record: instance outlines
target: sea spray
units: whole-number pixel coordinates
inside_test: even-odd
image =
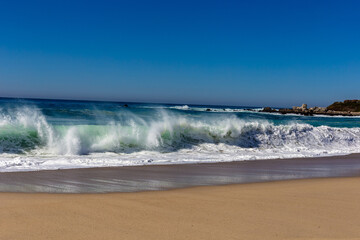
[[[242,112],[238,113],[233,112],[219,113],[188,110],[194,106],[178,109],[172,106],[153,108],[136,105],[132,108],[124,108],[114,103],[109,104],[66,102],[49,102],[3,104],[0,109],[0,171],[30,170],[98,166],[116,166],[131,165],[200,162],[235,161],[245,160],[279,158],[320,156],[360,152],[360,131],[358,119],[342,118],[308,118],[289,116],[278,116],[267,114]],[[347,127],[337,127],[340,123]]]

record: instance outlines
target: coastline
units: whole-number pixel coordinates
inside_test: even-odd
[[[259,112],[268,113],[276,113],[285,115],[288,114],[294,114],[308,116],[324,116],[343,117],[360,117],[360,112],[340,111],[329,110],[319,111],[317,112],[312,110],[304,109],[294,109],[284,108],[276,109],[269,107],[265,107],[264,109]]]
[[[158,165],[148,165],[142,166],[86,168],[57,170],[49,170],[25,172],[4,172],[0,173],[0,192],[26,192],[30,193],[34,192],[57,193],[97,193],[120,192],[134,192],[154,190],[164,190],[193,187],[197,186],[218,185],[259,182],[267,182],[283,180],[338,177],[349,177],[360,176],[360,154],[349,154],[351,155],[309,158],[280,159],[209,163],[193,164]]]
[[[331,178],[294,180],[260,183],[238,184],[222,186],[207,186],[165,191],[153,191],[133,193],[79,194],[13,193],[0,193],[0,239],[55,239],[150,239],[311,239],[360,239],[360,229],[358,225],[360,219],[360,194],[358,190],[360,186],[360,177],[354,178]]]
[[[360,230],[358,226],[360,219],[360,191],[360,154],[311,158],[259,160],[237,162],[141,166],[54,170],[23,172],[0,172],[0,239],[52,240],[69,239],[160,239],[207,239],[335,239],[360,239]]]
[[[327,111],[321,111],[317,112],[311,111],[307,109],[303,110],[304,109],[289,109],[287,108],[275,109],[268,107],[267,107],[262,110],[259,112],[270,113],[276,113],[285,115],[286,114],[295,114],[309,116],[322,116],[347,117],[358,117],[360,116],[360,112],[355,112],[339,111],[335,111],[331,110]]]

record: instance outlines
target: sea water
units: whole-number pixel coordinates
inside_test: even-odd
[[[360,117],[341,117],[285,115],[258,112],[260,107],[245,107],[186,105],[108,102],[17,99],[0,98],[0,171],[26,171],[50,169],[143,165],[156,164],[173,164],[238,161],[264,159],[310,157],[346,154],[360,152]]]

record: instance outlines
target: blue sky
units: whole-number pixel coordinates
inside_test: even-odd
[[[254,106],[289,106],[305,102],[311,105],[326,105],[338,100],[360,98],[360,1],[324,1],[316,0],[258,1],[88,1],[15,1],[0,2],[0,97],[25,97],[178,103],[247,105]]]

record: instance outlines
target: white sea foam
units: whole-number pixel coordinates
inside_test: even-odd
[[[181,110],[190,110],[190,107],[187,105],[182,105],[184,106],[179,106],[169,107],[171,108]]]
[[[184,105],[180,106],[173,106],[168,108],[173,109],[188,111],[208,112],[217,112],[226,113],[247,112],[258,112],[262,110],[264,108],[251,108],[250,111],[247,107],[246,109],[242,108],[229,108],[211,107],[190,107],[187,105]],[[164,108],[163,106],[162,108]]]
[[[123,112],[126,121],[119,122],[109,119],[107,124],[90,125],[86,124],[56,125],[50,124],[38,109],[25,107],[8,112],[0,112],[0,171],[22,171],[46,169],[112,166],[144,165],[149,164],[174,164],[204,162],[214,162],[282,158],[307,157],[346,154],[360,151],[360,128],[337,128],[325,126],[315,127],[311,125],[295,122],[279,125],[263,120],[241,120],[234,115],[220,116],[211,114],[197,118],[192,118],[184,114],[180,115],[172,114],[165,110],[160,110],[157,118],[146,120],[130,112]]]

